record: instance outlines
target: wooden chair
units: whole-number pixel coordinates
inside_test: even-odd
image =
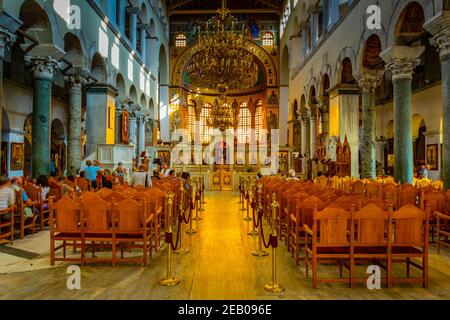
[[[146,211],[147,214],[146,219],[151,222],[149,223],[150,229],[149,228],[150,235],[151,245],[150,252],[150,257],[151,259],[152,248],[154,248],[155,253],[159,247],[159,243],[160,225],[157,218],[156,205],[156,198],[144,192],[138,192],[132,199],[138,203],[147,206]]]
[[[302,191],[300,191],[289,196],[288,199],[286,211],[286,214],[289,218],[287,226],[287,235],[286,239],[288,252],[293,248],[293,243],[292,238],[294,230],[295,232],[295,227],[297,223],[297,212],[301,204],[305,199],[309,198],[309,194]]]
[[[386,201],[381,198],[377,197],[375,197],[368,199],[368,200],[365,204],[365,206],[372,205],[374,205],[381,209],[381,210],[388,211],[389,207],[393,207],[391,206],[393,205]]]
[[[387,201],[387,202],[391,203],[394,208],[397,208],[397,201],[398,197],[397,192],[397,188],[394,184],[388,183],[390,184],[386,184],[382,189],[382,196],[383,200]]]
[[[36,233],[35,232],[35,226],[37,218],[36,212],[38,203],[37,201],[33,201],[29,204],[25,204],[23,201],[23,191],[21,187],[20,190],[16,192],[16,210],[20,225],[19,227],[20,233],[20,239],[24,239],[25,234],[25,230],[31,230],[32,234]],[[25,208],[30,208],[33,215],[30,217],[25,217]]]
[[[133,188],[129,187],[119,193],[126,198],[131,198],[138,192]]]
[[[428,207],[423,211],[413,205],[409,204],[392,213],[393,235],[389,239],[388,272],[388,287],[392,287],[394,283],[406,283],[421,282],[424,288],[428,288],[428,248],[429,226],[429,209]],[[406,272],[407,278],[395,278],[393,271],[393,264],[406,262]],[[413,266],[422,271],[422,277],[410,278],[410,266]],[[422,260],[421,265],[410,259],[417,258]]]
[[[440,252],[441,246],[450,247],[450,243],[449,239],[450,235],[450,215],[441,213],[439,212],[435,212],[436,216],[437,224],[436,229],[437,249],[437,253],[439,256]]]
[[[55,266],[55,261],[69,261],[82,263],[83,249],[79,258],[66,258],[66,248],[68,242],[73,243],[82,242],[82,233],[80,221],[80,205],[76,203],[71,199],[66,197],[54,203],[52,198],[49,202],[50,212],[50,260],[51,266]],[[56,257],[55,252],[63,248],[63,257]],[[56,247],[55,246],[56,241],[62,242],[62,244]]]
[[[306,236],[306,254],[305,261],[307,278],[309,275],[309,267],[312,266],[312,288],[317,289],[319,283],[347,283],[351,286],[351,281],[350,276],[353,271],[350,262],[351,255],[350,251],[351,245],[351,237],[348,236],[354,234],[354,225],[352,222],[351,212],[338,207],[333,206],[320,211],[314,209],[312,230],[308,225],[304,225]],[[334,260],[339,261],[340,269],[340,278],[319,279],[318,272],[318,265],[321,260]],[[342,277],[342,261],[346,261],[350,266],[350,270],[348,280]]]
[[[401,186],[398,191],[398,199],[397,208],[400,208],[409,204],[412,205],[417,206],[417,199],[418,193],[417,189],[413,186],[408,184]]]
[[[113,192],[109,194],[102,198],[105,202],[110,203],[114,203],[112,202],[118,203],[126,199],[128,197],[126,197],[121,193]]]
[[[301,258],[300,255],[301,250],[306,241],[306,234],[304,226],[307,225],[312,229],[313,221],[313,217],[314,209],[317,208],[317,210],[324,210],[328,203],[323,201],[317,197],[311,196],[302,201],[298,204],[298,208],[296,212],[296,215],[291,234],[293,250],[293,256],[295,260],[297,267]]]
[[[40,222],[39,226],[41,231],[44,230],[45,225],[49,224],[49,217],[50,213],[49,206],[49,199],[43,199],[42,194],[42,187],[38,187],[30,183],[27,183],[23,188],[27,194],[30,199],[34,202],[37,202],[37,206],[39,213],[39,218]],[[51,196],[48,198],[52,198]]]
[[[380,184],[376,182],[370,182],[366,184],[366,197],[370,198],[377,197],[381,197],[381,188],[382,188],[381,184]]]
[[[360,180],[358,180],[352,184],[353,194],[364,195],[365,195],[366,184]]]
[[[437,221],[436,212],[444,212],[445,204],[445,195],[443,192],[435,190],[424,195],[421,200],[420,209],[425,210],[428,205],[430,209],[430,221],[429,221],[431,237],[431,241],[434,242],[434,238],[436,233]]]
[[[389,211],[385,210],[374,204],[369,204],[353,214],[353,221],[355,225],[356,235],[351,244],[351,268],[350,266],[351,274],[350,278],[352,288],[355,282],[365,283],[368,278],[355,278],[354,273],[356,266],[356,262],[363,261],[370,261],[371,264],[375,264],[381,266],[386,270],[388,257],[388,240],[390,233],[390,226]],[[388,276],[388,271],[385,279],[386,283],[389,281]],[[381,261],[385,262],[384,267],[381,262]]]
[[[147,255],[149,248],[151,251],[151,235],[148,231],[151,223],[151,219],[147,218],[146,205],[137,203],[131,199],[125,199],[114,207],[116,214],[116,219],[114,224],[116,229],[116,239],[117,243],[120,247],[121,253],[121,258],[117,261],[126,262],[142,262],[145,268],[147,265]],[[125,248],[140,248],[143,250],[143,254],[141,258],[126,258],[125,260],[123,253]]]
[[[82,201],[82,213],[81,217],[83,222],[82,233],[83,231],[82,248],[82,262],[83,266],[87,262],[111,262],[113,267],[116,265],[116,253],[115,230],[113,226],[114,217],[111,209],[112,205],[101,199],[89,199],[85,201]],[[95,256],[96,245],[98,241],[100,244],[100,248],[103,249],[105,242],[111,244],[111,258],[107,258],[103,257],[99,258]],[[92,253],[92,257],[87,257],[85,254],[88,241],[91,245],[90,248]]]
[[[76,183],[81,192],[88,192],[90,190],[91,184],[87,179],[83,178],[77,178]]]
[[[14,238],[14,218],[15,206],[14,206],[1,210],[0,211],[0,244],[9,243],[13,244]],[[5,232],[4,229],[8,229]]]
[[[322,176],[317,179],[317,183],[322,186],[327,186],[328,184],[328,178],[324,176]]]
[[[96,195],[101,198],[103,198],[109,195],[114,192],[110,189],[107,188],[104,188],[100,189],[100,190],[96,192]]]

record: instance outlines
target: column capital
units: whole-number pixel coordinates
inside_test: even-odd
[[[413,73],[415,69],[420,63],[420,57],[425,50],[425,46],[393,46],[384,51],[380,55],[383,60],[384,60],[386,64],[385,68],[392,73],[392,80],[408,79],[412,79]]]
[[[2,27],[0,27],[0,59],[4,59],[6,51],[10,49],[14,42],[16,41],[17,37],[16,35],[10,32],[6,29]]]
[[[374,93],[376,89],[380,86],[384,72],[384,70],[380,69],[366,69],[368,70],[364,70],[357,76],[359,85],[362,90],[367,92]]]
[[[434,36],[431,40],[431,44],[438,48],[439,56],[440,54],[441,59],[445,57],[450,57],[450,29],[445,29],[447,30],[444,30],[440,33]]]
[[[130,7],[126,9],[126,12],[130,14],[136,14],[136,15],[140,12],[140,8],[138,7]]]
[[[60,61],[50,56],[46,57],[42,57],[26,55],[25,58],[26,63],[29,67],[33,75],[33,78],[44,79],[52,80],[55,72],[60,66]]]
[[[87,80],[82,74],[78,73],[78,74],[69,74],[64,77],[66,82],[68,83],[70,88],[78,88],[80,89],[87,84]]]
[[[299,117],[301,122],[309,122],[310,120],[310,114],[309,110],[305,110],[301,112],[300,113],[300,117]]]
[[[450,47],[449,43],[450,33],[450,12],[444,10],[443,12],[435,16],[425,23],[424,29],[428,31],[433,37],[430,42],[433,45],[437,47],[439,51],[441,58],[446,57],[450,55]]]

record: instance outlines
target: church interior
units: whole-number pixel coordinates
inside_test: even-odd
[[[1,117],[0,216],[0,300],[449,300],[450,292],[450,1],[444,0],[94,0],[0,0],[0,113]]]

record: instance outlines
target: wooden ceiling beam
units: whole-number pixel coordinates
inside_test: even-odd
[[[272,3],[271,1],[265,0],[256,0],[259,2],[266,5],[276,9],[278,10],[282,10],[281,9],[280,5]]]
[[[281,15],[280,11],[275,9],[231,9],[231,13],[234,14],[268,14],[272,13],[276,14]],[[168,13],[169,16],[176,15],[197,15],[210,14],[214,14],[218,11],[216,10],[204,10],[198,9],[200,10],[169,10]]]
[[[169,5],[168,11],[173,10],[186,4],[188,4],[192,2],[194,0],[183,0],[175,3],[170,6]]]

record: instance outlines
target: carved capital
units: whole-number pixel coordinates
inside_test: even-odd
[[[60,61],[52,57],[48,57],[42,58],[44,57],[25,56],[25,61],[33,75],[33,78],[42,79],[52,80],[55,72],[60,66]]]
[[[432,44],[437,47],[441,58],[448,57],[450,56],[450,35],[448,30],[445,30],[432,38]]]
[[[6,51],[10,49],[14,42],[16,41],[17,37],[16,35],[1,27],[0,28],[0,59],[4,59]]]
[[[386,70],[391,72],[393,81],[397,80],[406,79],[412,79],[415,68],[420,64],[420,59],[393,59],[392,61],[386,64]]]
[[[87,84],[87,79],[85,78],[80,74],[75,74],[73,75],[69,75],[65,76],[65,79],[67,83],[68,83],[70,88],[80,89]]]
[[[361,89],[366,92],[375,93],[376,89],[380,86],[384,72],[383,70],[364,70],[358,77],[358,83]]]

